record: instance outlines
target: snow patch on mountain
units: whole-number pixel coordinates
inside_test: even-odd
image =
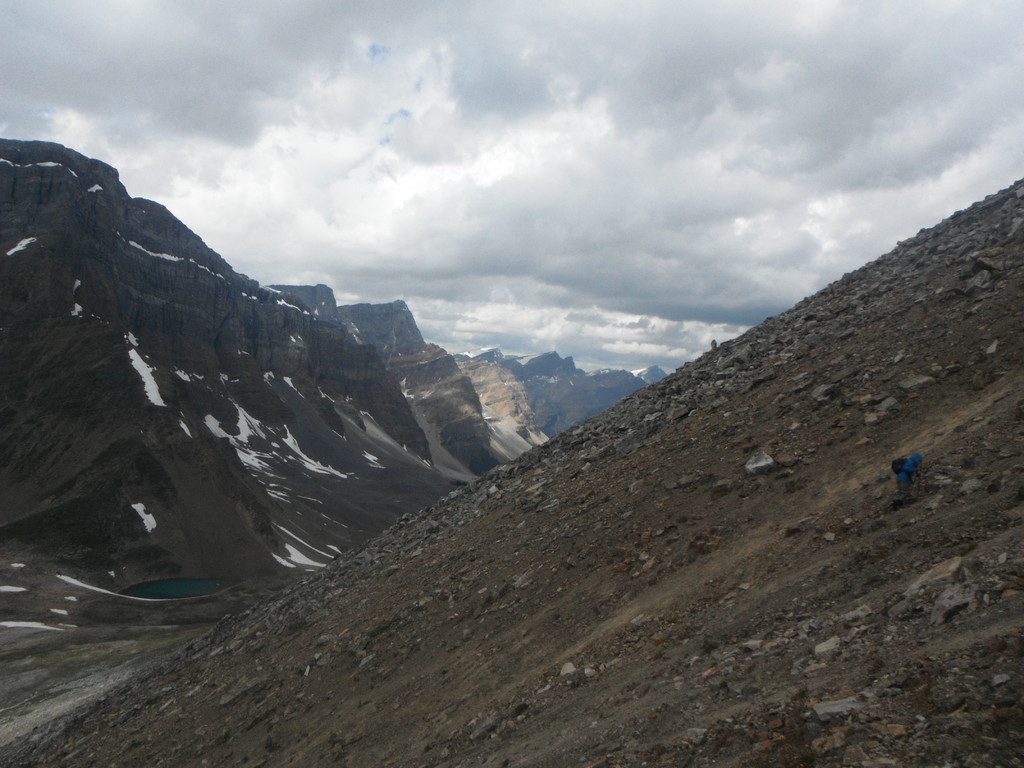
[[[68,576],[60,574],[57,574],[56,578],[69,584],[80,588],[95,592],[125,599],[147,602],[153,602],[154,599],[119,594],[115,592],[91,585]],[[67,596],[66,600],[73,600]]]
[[[384,467],[379,462],[377,457],[371,454],[367,451],[364,451],[362,455],[367,461],[371,467],[383,469]]]
[[[282,298],[278,298],[276,301],[277,304],[283,306],[293,309],[305,315],[309,315],[309,312],[295,305],[290,303]]]
[[[142,503],[134,503],[131,506],[140,517],[148,533],[150,533],[155,529],[157,525],[155,517],[151,514],[146,512],[146,506]]]
[[[329,466],[324,465],[305,454],[292,434],[287,426],[285,426],[285,435],[282,440],[294,453],[301,464],[306,468],[313,472],[321,474],[337,476],[342,479],[348,479],[349,475],[341,472]]]
[[[274,483],[264,483],[265,486],[269,495],[281,502],[291,504],[292,500],[289,494],[285,490],[281,490],[284,486]]]
[[[77,174],[71,169],[61,163],[49,161],[21,164],[15,163],[5,158],[0,158],[0,162],[15,167],[25,168],[32,167],[38,167],[51,168],[58,167],[63,168],[76,178],[78,178]]]
[[[147,249],[134,241],[129,241],[129,245],[153,257],[169,261],[176,262],[184,261],[184,258],[176,256],[170,254],[154,252]]]
[[[239,458],[245,466],[254,471],[264,473],[272,473],[272,469],[266,460],[269,454],[259,452],[249,447],[247,442],[254,435],[266,438],[266,434],[261,423],[246,412],[241,406],[233,402],[238,414],[237,429],[239,434],[231,435],[224,431],[216,418],[209,414],[205,416],[204,421],[211,433],[216,437],[229,439]]]
[[[66,631],[60,628],[47,625],[39,622],[19,621],[0,621],[0,627],[13,628],[22,628],[37,629],[59,631]]]
[[[153,368],[146,363],[136,349],[133,348],[129,350],[129,355],[131,363],[142,380],[147,397],[154,406],[167,407],[161,396],[158,385],[153,375]]]
[[[6,252],[6,256],[11,256],[21,251],[25,250],[28,246],[37,241],[37,238],[33,237],[29,237],[21,240],[17,245]]]
[[[334,556],[315,547],[310,544],[291,531],[275,523],[275,527],[283,533],[290,537],[301,544],[308,549],[320,555],[329,559],[333,559]]]
[[[327,564],[310,559],[293,546],[286,543],[283,545],[288,551],[288,559],[297,565],[304,565],[319,568],[323,568]]]

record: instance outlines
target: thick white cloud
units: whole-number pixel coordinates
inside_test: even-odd
[[[1008,0],[938,0],[928,5],[847,0],[590,3],[545,2],[229,2],[39,1],[7,6],[0,34],[0,134],[54,140],[117,166],[130,192],[161,201],[240,270],[263,282],[326,282],[346,301],[408,300],[428,338],[456,351],[498,343],[512,353],[556,349],[587,366],[673,366],[787,306],[917,231],[1020,177],[1024,130],[1024,6]]]

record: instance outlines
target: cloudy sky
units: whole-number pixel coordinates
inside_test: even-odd
[[[496,345],[511,354],[556,349],[585,368],[678,365],[889,250],[896,242],[1024,176],[1024,4],[1016,0],[630,0],[507,0],[324,0],[191,2],[183,0],[0,0],[0,136],[56,141],[116,166],[130,194],[160,201],[240,271],[264,283],[327,283],[342,302],[407,300],[427,338],[455,352]]]

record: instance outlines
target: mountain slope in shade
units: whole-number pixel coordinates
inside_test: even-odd
[[[510,447],[503,435],[491,428],[472,382],[460,369],[454,357],[437,345],[425,342],[407,305],[402,301],[380,304],[360,304],[336,306],[333,291],[328,286],[276,286],[302,302],[320,317],[338,323],[358,339],[375,347],[388,370],[400,384],[430,443],[433,463],[440,470],[457,479],[466,480],[484,472],[532,447],[533,443],[523,440]]]
[[[1022,182],[967,209],[611,408],[397,524],[357,553],[345,556],[273,600],[223,622],[130,686],[79,715],[66,730],[42,729],[9,753],[14,766],[162,765],[455,766],[860,766],[1021,767],[1024,742],[1024,186]],[[926,458],[911,504],[893,509],[892,458],[918,451]]]
[[[518,456],[561,431],[609,407],[624,396],[665,375],[660,368],[645,369],[643,376],[622,370],[581,371],[570,358],[563,358],[555,352],[526,356],[507,356],[495,348],[478,355],[454,355],[424,340],[406,303],[336,305],[333,291],[326,285],[304,286],[274,285],[318,316],[339,323],[356,338],[376,346],[390,372],[400,381],[431,443],[435,465],[462,480]]]
[[[0,545],[24,547],[113,588],[160,576],[199,576],[238,579],[318,566],[447,491],[450,484],[429,466],[430,447],[399,387],[372,347],[237,272],[159,204],[129,197],[112,168],[54,144],[0,140],[0,498]]]

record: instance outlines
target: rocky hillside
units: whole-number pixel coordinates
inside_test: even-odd
[[[429,465],[430,445],[402,391],[373,348],[237,272],[159,204],[128,196],[114,169],[53,143],[0,141],[0,560],[28,562],[27,576],[61,571],[114,591],[138,581],[171,576],[252,578],[316,567],[450,490],[452,484]],[[0,619],[23,619],[14,600],[5,600]]]
[[[413,766],[1022,766],[1024,762],[1024,338],[1024,185],[1017,185],[900,244],[894,251],[631,397],[418,513],[406,515],[384,535],[266,603],[227,619],[132,685],[75,718],[66,730],[40,729],[6,759],[11,766],[215,765]],[[915,450],[926,458],[913,503],[893,511],[891,458]]]

